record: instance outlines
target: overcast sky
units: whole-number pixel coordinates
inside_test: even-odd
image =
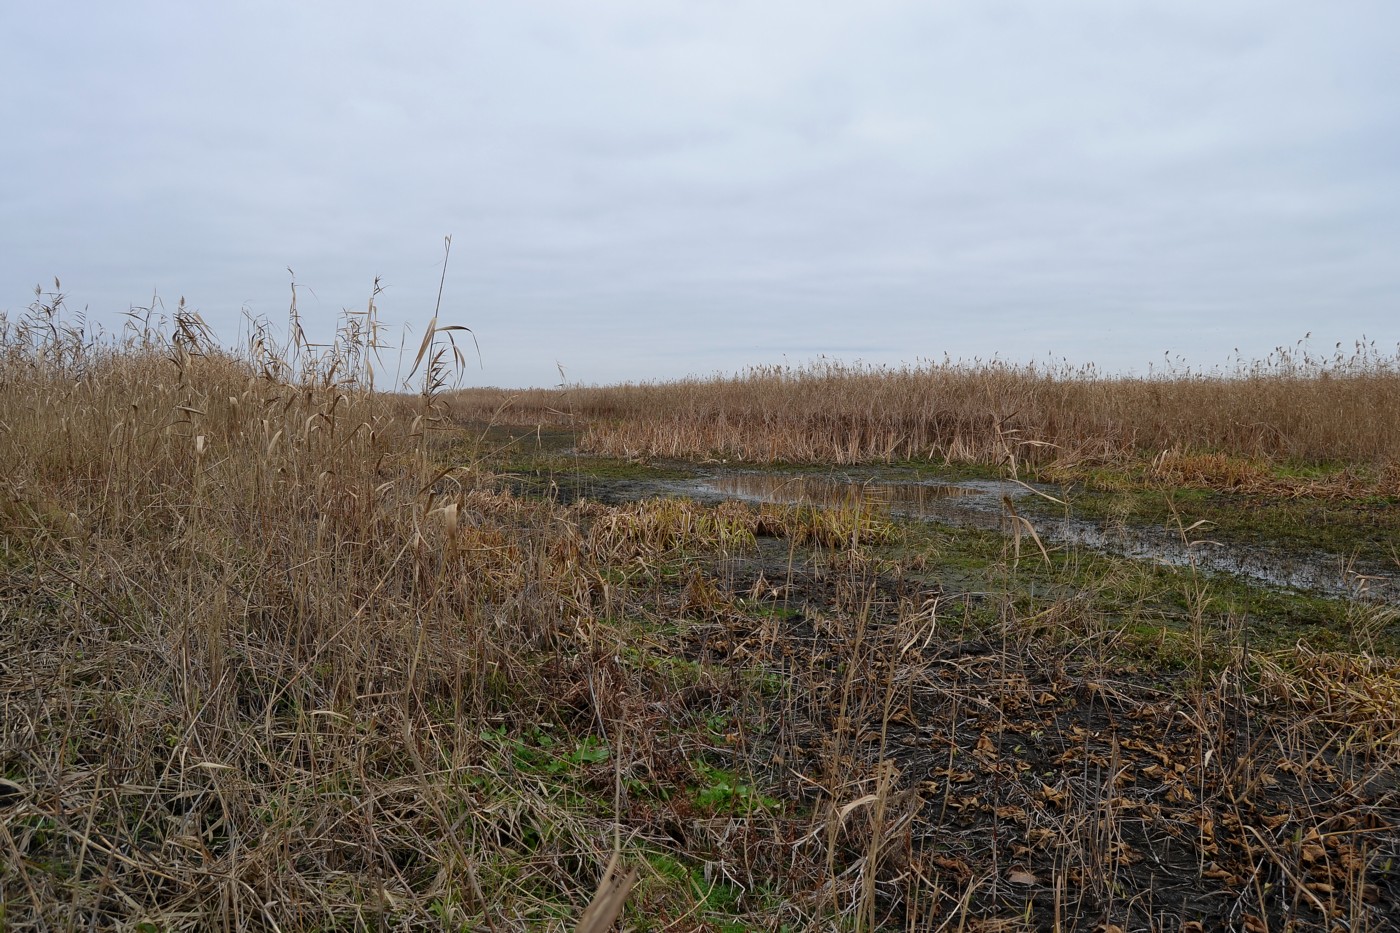
[[[589,382],[669,378],[821,356],[886,363],[944,357],[1095,361],[1108,370],[1144,372],[1168,350],[1199,366],[1258,355],[1311,333],[1318,350],[1366,335],[1392,351],[1400,337],[1400,4],[1392,0],[753,2],[149,3],[4,3],[0,21],[0,310],[23,311],[35,285],[60,277],[74,307],[113,330],[127,307],[184,297],[231,343],[246,311],[285,324],[291,267],[309,331],[326,336],[343,308],[362,309],[378,274],[382,318],[420,328],[432,315],[446,234],[454,236],[441,320],[475,328],[484,362],[466,384],[521,385]]]

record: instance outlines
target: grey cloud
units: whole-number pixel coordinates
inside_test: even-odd
[[[1209,364],[1237,347],[1260,354],[1309,330],[1345,341],[1364,333],[1394,345],[1400,321],[1400,112],[1391,101],[1400,73],[1389,39],[1400,31],[1400,9],[1387,2],[1187,3],[712,4],[604,2],[584,9],[562,2],[546,4],[421,4],[402,11],[364,3],[202,7],[157,3],[95,8],[80,18],[50,7],[10,8],[0,24],[0,81],[25,91],[0,99],[0,120],[24,130],[0,140],[0,308],[22,308],[32,284],[60,274],[78,301],[109,317],[159,287],[172,302],[181,293],[231,335],[245,305],[275,318],[285,311],[288,265],[312,289],[301,309],[325,333],[342,307],[362,307],[374,274],[385,276],[384,315],[421,324],[432,311],[443,233],[455,234],[445,314],[478,329],[488,369],[469,378],[497,384],[553,384],[559,359],[576,379],[603,380],[681,376],[818,353],[887,362],[954,355],[1029,359],[1054,354],[1140,371],[1167,347]]]

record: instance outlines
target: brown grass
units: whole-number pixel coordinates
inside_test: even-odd
[[[1400,446],[1400,354],[1388,355],[1369,344],[1358,344],[1353,352],[1319,360],[1299,347],[1281,350],[1263,362],[1240,363],[1228,373],[1169,372],[1149,378],[1108,377],[1090,368],[1070,370],[992,363],[947,363],[897,368],[861,367],[826,361],[802,367],[759,367],[737,376],[658,383],[522,391],[467,390],[451,397],[452,412],[462,418],[527,423],[574,423],[584,429],[583,447],[595,453],[768,462],[848,463],[912,460],[1061,466],[1151,458],[1166,450],[1269,462],[1346,463],[1382,469],[1395,463]]]
[[[481,911],[484,884],[502,904],[499,853],[528,822],[561,827],[545,850],[574,867],[542,872],[549,886],[581,908],[607,858],[606,836],[535,788],[509,789],[480,736],[490,724],[554,716],[539,699],[558,695],[538,654],[588,626],[589,569],[564,558],[574,539],[566,526],[543,534],[537,507],[473,489],[473,477],[442,470],[427,454],[437,420],[429,397],[416,402],[366,392],[344,368],[346,346],[314,359],[260,342],[243,358],[209,344],[195,316],[179,313],[169,333],[149,328],[116,344],[96,342],[63,320],[57,302],[0,327],[0,493],[5,521],[0,566],[0,687],[5,698],[0,764],[10,789],[0,837],[6,929],[56,929],[147,922],[155,929],[304,929]],[[527,872],[517,904],[540,899]]]
[[[1174,685],[1122,664],[1114,628],[1075,593],[1025,608],[988,578],[984,592],[956,597],[921,587],[874,547],[898,533],[886,520],[859,511],[653,503],[621,507],[522,500],[498,492],[492,478],[438,460],[456,442],[440,394],[449,355],[430,339],[423,392],[409,399],[370,391],[373,305],[327,350],[274,345],[264,330],[238,355],[216,348],[196,317],[180,310],[167,328],[145,322],[117,341],[95,341],[48,299],[0,329],[0,921],[5,930],[558,930],[605,927],[618,909],[632,930],[896,928],[937,930],[1295,928],[1395,929],[1397,859],[1393,666],[1367,657],[1253,658],[1233,622],[1196,613],[1197,665]],[[798,435],[823,411],[780,377],[775,391],[792,402]],[[958,431],[998,423],[1006,451],[1020,443],[1004,411],[972,417]],[[853,394],[870,376],[827,372],[818,382]]]

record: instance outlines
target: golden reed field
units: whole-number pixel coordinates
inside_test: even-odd
[[[662,457],[722,456],[754,463],[797,462],[845,464],[899,460],[1075,465],[1128,459],[1175,451],[1269,461],[1351,464],[1384,472],[1400,458],[1400,354],[1360,343],[1321,359],[1299,347],[1281,348],[1262,362],[1241,362],[1227,372],[1170,371],[1143,378],[1104,377],[1091,368],[1048,368],[1029,365],[947,362],[900,368],[848,366],[835,361],[798,367],[759,367],[735,376],[651,384],[516,391],[466,390],[450,395],[451,410],[464,417],[520,423],[579,423],[587,450],[614,455],[643,453]]]

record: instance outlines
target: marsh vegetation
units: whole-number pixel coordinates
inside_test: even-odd
[[[1395,606],[1367,588],[1368,573],[1393,572],[1400,473],[1400,363],[1369,347],[1325,361],[1291,353],[1227,375],[1178,373],[1134,381],[988,365],[869,371],[830,366],[664,385],[507,394],[448,392],[451,349],[429,331],[416,394],[376,389],[374,308],[348,318],[331,347],[276,342],[261,328],[238,350],[221,348],[192,313],[140,318],[121,336],[94,338],[49,294],[0,330],[0,929],[573,930],[613,858],[636,873],[619,922],[631,930],[1383,930],[1400,928],[1400,674]],[[830,492],[786,501],[597,494],[620,484],[683,480],[739,462],[819,472],[838,464],[907,471],[918,480],[1054,483],[1057,499],[1006,500],[995,528],[909,521],[894,503]],[[1188,549],[1213,533],[1339,554],[1353,587],[1338,596],[1296,591],[1041,538],[1036,522],[1068,509],[1100,521],[1168,527]]]

